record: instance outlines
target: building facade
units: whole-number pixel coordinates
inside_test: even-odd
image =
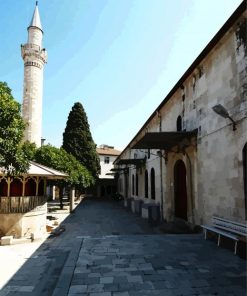
[[[117,189],[115,177],[114,178],[115,174],[112,170],[114,167],[113,163],[120,154],[121,152],[117,150],[112,146],[106,145],[100,145],[96,150],[99,156],[100,162],[101,172],[99,176],[99,178],[96,184],[96,188],[95,193],[97,197],[111,197],[115,194],[116,194]]]
[[[47,54],[46,50],[42,47],[42,43],[43,33],[39,13],[38,7],[36,1],[36,6],[34,12],[31,22],[28,28],[28,39],[27,43],[21,46],[21,53],[24,63],[24,78],[23,97],[22,114],[24,121],[28,124],[26,129],[24,133],[24,141],[28,141],[32,143],[35,143],[37,147],[41,147],[42,127],[42,106],[43,84],[43,69],[44,65],[47,61]]]
[[[143,201],[145,204],[152,203],[159,205],[162,218],[170,222],[176,218],[180,218],[194,224],[209,223],[213,215],[241,222],[247,219],[247,175],[246,171],[247,147],[247,85],[246,2],[244,1],[227,21],[176,84],[120,155],[115,162],[116,168],[121,169],[118,181],[118,192],[126,198],[132,198]]]

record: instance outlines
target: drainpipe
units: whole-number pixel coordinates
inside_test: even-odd
[[[163,174],[162,157],[162,153],[160,150],[160,186],[161,202],[161,221],[165,220],[164,219],[163,214],[164,216],[163,210],[164,206],[163,208]],[[157,115],[159,119],[159,132],[162,132],[162,128],[161,115],[159,111],[157,111]]]

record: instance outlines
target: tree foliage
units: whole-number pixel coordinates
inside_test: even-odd
[[[68,174],[68,177],[63,181],[65,186],[66,185],[74,186],[78,189],[83,189],[93,185],[94,181],[93,177],[91,175],[85,167],[76,160],[76,158],[66,152],[64,149],[60,148],[60,149],[50,145],[44,145],[37,149],[33,160],[39,163],[57,170]]]
[[[11,93],[11,90],[6,83],[0,81],[0,167],[4,168],[5,172],[8,174],[13,174],[17,175],[21,173],[26,172],[29,166],[28,161],[23,152],[21,148],[21,140],[22,140],[25,127],[25,124],[21,116],[21,107],[19,103],[15,101]]]
[[[63,143],[62,148],[71,154],[85,166],[89,171],[93,177],[97,177],[100,172],[100,163],[98,155],[96,151],[96,145],[93,140],[90,130],[90,127],[88,121],[87,116],[81,103],[75,103],[70,112],[68,118],[65,130],[63,134]]]

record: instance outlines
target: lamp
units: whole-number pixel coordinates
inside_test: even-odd
[[[237,130],[236,129],[236,123],[230,116],[228,112],[225,108],[225,107],[220,104],[218,104],[212,107],[213,111],[219,115],[224,118],[228,118],[233,124],[233,131]]]

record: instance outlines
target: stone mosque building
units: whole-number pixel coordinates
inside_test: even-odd
[[[210,223],[213,215],[241,223],[246,222],[247,216],[247,33],[247,13],[246,2],[244,0],[174,86],[156,109],[152,111],[149,117],[138,132],[115,161],[115,168],[118,178],[118,191],[125,199],[125,204],[147,219],[154,208],[156,213],[152,218],[156,219],[161,218],[166,221],[181,219],[195,225]]]

